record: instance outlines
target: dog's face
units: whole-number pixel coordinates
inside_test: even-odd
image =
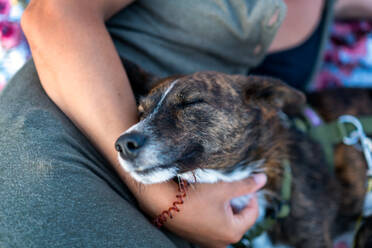
[[[200,182],[233,181],[246,177],[255,170],[265,161],[264,155],[271,146],[269,139],[273,129],[268,130],[266,134],[262,127],[266,125],[275,125],[280,122],[278,112],[286,105],[296,103],[303,103],[304,99],[302,94],[275,80],[267,78],[230,75],[214,72],[202,72],[191,75],[165,79],[145,97],[139,103],[140,122],[133,126],[120,137],[116,144],[121,165],[138,181],[146,184],[163,182],[177,176],[190,180],[195,179]]]

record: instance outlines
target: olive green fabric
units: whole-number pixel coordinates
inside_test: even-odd
[[[211,70],[234,74],[247,74],[250,68],[257,65],[262,61],[267,50],[285,16],[286,6],[282,1],[274,0],[235,0],[231,1],[219,0],[179,0],[175,1],[163,0],[138,0],[115,16],[106,24],[114,40],[120,55],[134,62],[149,71],[160,76],[167,76],[175,74],[186,74],[204,70]],[[277,15],[277,20],[271,19]]]
[[[126,187],[111,169],[108,163],[84,136],[49,99],[41,88],[33,63],[31,60],[11,81],[0,97],[0,247],[17,247],[21,248],[38,247],[175,247],[189,247],[187,243],[172,235],[171,240],[158,229],[153,226],[138,209],[134,199]]]
[[[344,137],[350,137],[351,132],[356,130],[355,126],[349,123],[345,124],[341,124],[338,119],[334,121],[329,123],[325,123],[319,126],[313,127],[313,126],[307,131],[310,137],[311,137],[320,144],[323,148],[326,158],[326,160],[329,166],[331,171],[334,171],[334,146],[343,143]],[[355,116],[361,124],[364,133],[369,136],[372,135],[372,116]]]

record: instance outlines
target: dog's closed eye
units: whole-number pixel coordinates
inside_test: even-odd
[[[207,103],[204,99],[198,98],[197,99],[185,100],[181,101],[178,105],[177,103],[177,107],[182,109],[195,105]]]

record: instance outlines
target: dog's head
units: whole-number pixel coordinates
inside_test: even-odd
[[[133,126],[121,135],[116,144],[121,165],[138,181],[147,184],[163,182],[177,176],[190,180],[196,179],[200,182],[231,181],[246,177],[257,169],[263,162],[268,160],[270,155],[278,145],[274,140],[281,140],[279,130],[281,126],[280,113],[286,107],[304,104],[304,98],[303,94],[274,79],[270,78],[251,76],[230,75],[214,72],[201,72],[190,75],[168,78],[160,81],[159,85],[150,91],[148,95],[140,100],[138,109],[140,114],[140,122]]]

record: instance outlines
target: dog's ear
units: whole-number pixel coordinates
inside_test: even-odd
[[[159,78],[156,76],[150,73],[145,71],[136,64],[124,58],[121,58],[122,63],[125,69],[132,88],[134,94],[137,100],[141,97],[147,95],[153,87],[154,88],[159,82]]]
[[[294,109],[298,109],[304,105],[306,101],[305,95],[301,92],[291,87],[279,80],[274,78],[258,76],[249,76],[244,80],[243,87],[244,96],[247,101],[253,100],[256,101],[264,101],[269,104],[286,112],[293,112]]]

